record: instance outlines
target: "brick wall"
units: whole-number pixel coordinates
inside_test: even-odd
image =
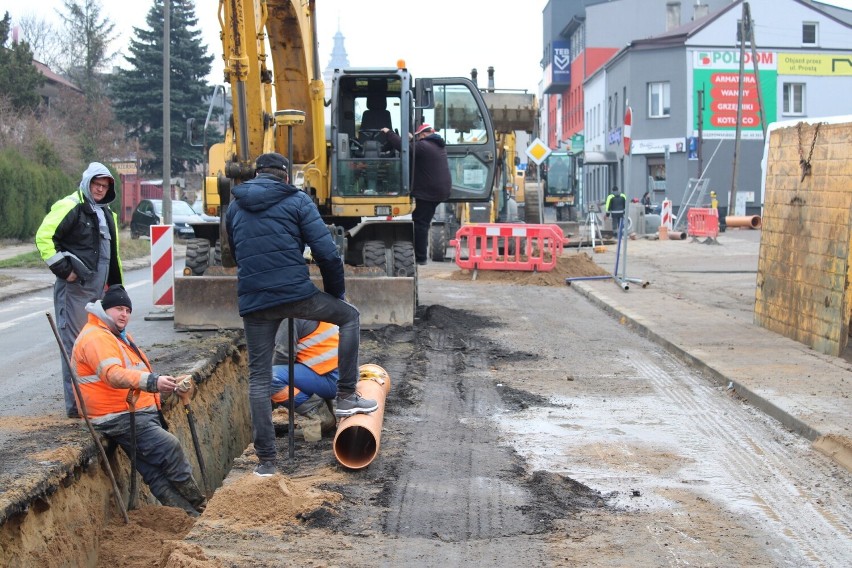
[[[769,139],[761,239],[758,268],[754,320],[756,324],[803,343],[823,353],[839,356],[845,348],[848,340],[851,299],[849,286],[850,248],[850,227],[852,223],[852,123],[822,124],[819,129],[811,158],[811,173],[802,179],[801,157],[808,159],[816,130],[816,119],[811,122],[774,130]]]

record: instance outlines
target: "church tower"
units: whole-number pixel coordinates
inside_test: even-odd
[[[323,78],[325,89],[325,95],[326,99],[330,98],[332,76],[335,69],[349,68],[349,62],[344,43],[345,38],[340,30],[340,25],[338,22],[338,30],[334,37],[334,41],[330,60],[323,73]]]

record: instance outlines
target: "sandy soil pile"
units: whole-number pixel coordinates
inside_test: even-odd
[[[610,273],[596,264],[594,260],[585,252],[571,253],[566,252],[558,260],[554,270],[547,272],[538,272],[483,270],[477,271],[475,280],[479,282],[492,282],[544,286],[565,286],[565,278],[571,277],[604,276],[610,275]],[[472,270],[457,270],[448,277],[452,280],[472,280]]]
[[[341,494],[321,489],[317,485],[332,483],[342,479],[340,472],[328,467],[302,477],[286,477],[280,474],[264,477],[248,474],[237,477],[230,483],[217,490],[216,496],[200,519],[204,524],[225,526],[232,530],[255,529],[259,526],[271,528],[300,523],[300,517],[325,505],[337,503],[341,500]]]
[[[175,545],[168,542],[183,539],[193,525],[193,519],[180,509],[171,507],[151,505],[127,512],[130,523],[125,524],[122,518],[117,518],[106,528],[101,536],[98,567],[109,568],[119,566],[126,567],[161,566],[161,558],[165,550],[169,550]]]

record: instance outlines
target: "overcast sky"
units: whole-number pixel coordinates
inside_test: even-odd
[[[394,67],[398,59],[403,58],[414,77],[469,76],[472,68],[478,68],[481,85],[487,80],[487,68],[494,65],[496,87],[507,89],[527,89],[535,94],[542,76],[540,65],[542,49],[542,12],[547,0],[505,0],[501,2],[482,0],[431,0],[427,3],[406,5],[400,1],[374,0],[357,2],[352,0],[317,0],[317,20],[322,70],[327,66],[333,44],[333,36],[339,29],[345,37],[345,46],[351,67]],[[128,43],[134,26],[144,26],[147,13],[153,5],[153,0],[101,0],[104,16],[115,22],[121,37],[114,45],[115,50]],[[218,0],[196,0],[196,12],[208,50],[216,56],[210,82],[222,82],[221,44],[219,39]],[[0,0],[0,15],[8,10],[14,22],[21,16],[35,13],[58,20],[54,10],[62,7],[62,0]],[[117,58],[115,64],[120,65],[123,59]]]
[[[414,77],[469,76],[472,68],[478,69],[480,86],[487,81],[487,67],[495,66],[495,87],[502,89],[524,89],[537,94],[542,75],[540,64],[542,49],[542,12],[548,0],[436,0],[404,6],[399,0],[317,0],[317,19],[322,70],[327,65],[333,45],[333,36],[339,29],[345,37],[345,46],[351,67],[394,67],[398,59],[403,58]],[[101,0],[105,17],[115,22],[120,37],[113,47],[117,50],[130,41],[133,26],[144,26],[146,14],[154,4],[152,0]],[[215,57],[210,82],[222,82],[222,69],[217,0],[196,0],[197,14],[205,42]],[[10,12],[14,23],[21,16],[34,13],[58,20],[54,10],[62,7],[62,0],[0,0],[0,13]],[[825,3],[852,9],[852,0],[833,0]],[[115,63],[122,66],[123,58],[117,57]]]

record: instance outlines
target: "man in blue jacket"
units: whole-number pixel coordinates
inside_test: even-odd
[[[249,393],[254,447],[260,463],[255,470],[256,475],[267,476],[275,474],[276,445],[270,400],[272,385],[272,364],[277,329],[283,319],[296,318],[328,322],[339,326],[339,379],[335,414],[341,417],[373,412],[378,408],[377,401],[361,398],[355,391],[358,374],[358,353],[360,342],[360,315],[357,309],[346,301],[343,264],[334,241],[316,206],[308,195],[288,183],[288,160],[278,153],[267,153],[258,157],[255,164],[256,177],[233,188],[233,199],[226,212],[226,230],[237,265],[239,315],[243,318],[249,362]],[[310,279],[309,269],[302,255],[306,245],[310,247],[312,256],[321,271],[324,291],[319,290]]]

